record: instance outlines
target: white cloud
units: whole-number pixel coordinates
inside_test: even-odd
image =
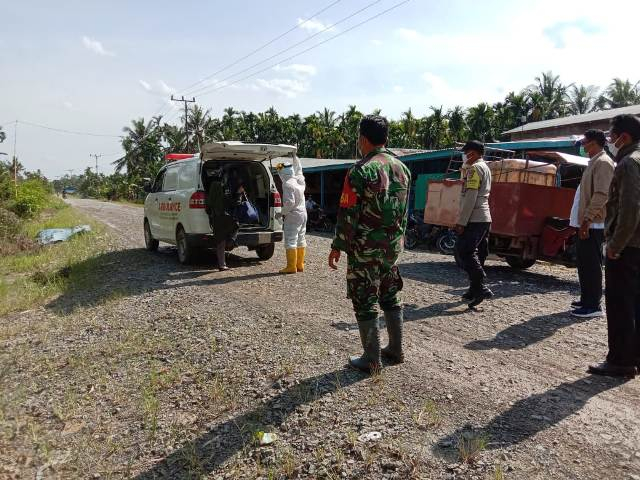
[[[309,91],[310,87],[310,83],[296,79],[274,78],[269,80],[263,79],[256,79],[256,85],[257,87],[275,92],[288,98],[294,98],[301,94]]]
[[[175,94],[176,90],[173,88],[169,86],[162,80],[158,80],[158,84],[161,92],[167,95]]]
[[[71,110],[73,109],[73,104],[71,102],[67,101],[66,101],[62,103],[64,104],[63,105],[66,109]]]
[[[399,85],[395,85],[393,88],[393,92],[396,93],[401,93],[405,90],[404,89],[403,87]]]
[[[297,23],[300,28],[311,32],[316,33],[323,31],[333,31],[335,28],[328,28],[329,26],[320,21],[316,19],[312,19],[306,20],[298,17]]]
[[[152,90],[152,86],[147,82],[141,79],[138,81],[144,90],[151,92]]]
[[[279,65],[274,68],[275,71],[293,72],[292,73],[297,76],[313,76],[317,74],[317,69],[314,65],[302,64],[293,64],[286,66],[281,66]]]
[[[382,46],[383,44],[382,40],[374,39],[370,42],[375,46]]]
[[[111,51],[105,49],[100,41],[91,38],[83,35],[82,41],[83,45],[89,50],[99,55],[106,56],[115,56],[115,53]]]

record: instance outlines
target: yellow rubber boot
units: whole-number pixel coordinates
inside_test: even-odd
[[[299,247],[297,250],[297,272],[302,272],[304,271],[305,263],[305,247]]]
[[[287,265],[284,269],[280,270],[280,274],[292,274],[297,272],[297,249],[287,249],[286,251]]]

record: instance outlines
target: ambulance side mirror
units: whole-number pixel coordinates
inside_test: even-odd
[[[143,189],[145,193],[151,193],[152,189],[152,185],[151,180],[150,178],[143,178]]]

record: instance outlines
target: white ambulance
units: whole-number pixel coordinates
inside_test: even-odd
[[[251,144],[230,141],[206,144],[202,146],[200,154],[191,155],[185,154],[167,155],[167,163],[160,171],[153,182],[149,180],[145,184],[146,196],[144,210],[144,232],[146,248],[150,251],[156,250],[160,242],[176,245],[180,262],[186,264],[194,261],[203,249],[214,248],[213,233],[209,217],[205,210],[211,175],[222,172],[225,178],[240,178],[245,195],[258,212],[258,220],[250,224],[241,224],[235,241],[227,242],[227,250],[242,246],[257,252],[259,259],[268,260],[273,256],[275,243],[283,240],[281,209],[281,198],[271,174],[271,160],[277,157],[292,157],[296,152],[296,147],[285,145]]]

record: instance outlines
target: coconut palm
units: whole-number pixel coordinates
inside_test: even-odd
[[[530,86],[528,90],[531,97],[536,99],[537,114],[540,116],[540,120],[555,118],[565,115],[567,111],[566,101],[566,97],[568,86],[563,85],[559,76],[555,75],[550,70],[535,78],[535,84]]]
[[[490,105],[483,102],[469,109],[467,117],[467,123],[469,130],[470,138],[483,142],[492,141],[492,125],[494,113]]]
[[[158,127],[161,117],[154,117],[146,123],[143,117],[132,121],[131,127],[124,127],[122,131],[126,134],[121,143],[125,152],[124,156],[114,161],[116,172],[120,172],[125,168],[129,177],[154,170],[162,157],[163,150],[161,145],[162,133],[162,129]]]
[[[162,128],[162,136],[165,146],[166,153],[179,153],[186,152],[187,146],[187,139],[183,128],[165,123]]]
[[[597,100],[598,88],[594,86],[576,85],[572,85],[568,93],[568,112],[573,115],[583,114],[592,112],[597,108],[596,104]]]
[[[605,108],[617,108],[639,104],[640,104],[640,82],[633,84],[628,80],[623,80],[619,78],[615,78],[607,88],[604,94],[598,99],[598,106]]]
[[[401,136],[402,147],[411,148],[417,148],[420,144],[418,136],[419,125],[420,123],[418,119],[413,114],[410,107],[409,109],[401,114],[401,119],[399,123],[402,131],[402,138]]]
[[[195,105],[188,110],[187,121],[188,136],[187,141],[187,148],[191,154],[192,153],[200,150],[200,146],[205,142],[205,134],[207,126],[210,120],[210,110],[205,111],[197,105]]]
[[[468,130],[465,118],[466,113],[463,107],[457,106],[450,110],[447,114],[449,134],[453,142],[460,142],[466,139]]]

